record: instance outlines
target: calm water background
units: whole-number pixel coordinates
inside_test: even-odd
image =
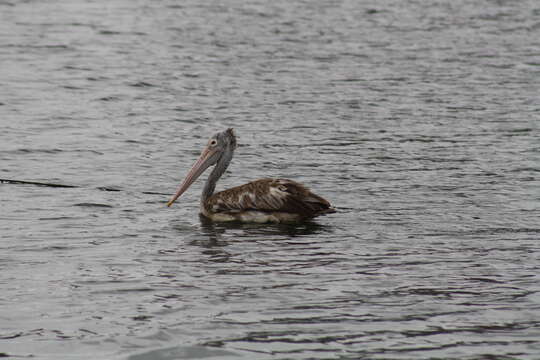
[[[42,359],[198,359],[540,359],[540,139],[540,3],[536,1],[296,1],[40,1],[0,1],[0,178],[61,183],[79,187],[56,188],[0,183],[0,353]],[[269,175],[300,180],[340,208],[337,213],[300,226],[202,224],[197,214],[201,180],[171,209],[164,205],[212,133],[234,126],[241,144],[220,189]]]

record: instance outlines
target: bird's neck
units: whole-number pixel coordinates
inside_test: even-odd
[[[214,193],[217,181],[219,180],[226,170],[229,165],[232,158],[232,152],[230,155],[224,154],[220,160],[219,160],[207,179],[202,192],[201,200],[201,204],[204,204]]]

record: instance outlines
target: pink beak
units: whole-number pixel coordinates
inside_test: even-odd
[[[211,149],[207,146],[202,152],[200,156],[190,170],[181,184],[178,188],[174,196],[168,201],[167,206],[170,207],[190,186],[211,164],[212,166],[211,160],[212,156],[217,152]]]

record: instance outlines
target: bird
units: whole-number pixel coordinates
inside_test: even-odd
[[[216,222],[271,223],[296,223],[306,221],[318,216],[336,212],[335,208],[325,199],[313,193],[305,186],[295,181],[281,178],[264,178],[253,181],[246,184],[215,193],[216,184],[228,167],[233,157],[237,144],[236,133],[231,127],[223,131],[215,133],[208,141],[201,154],[187,174],[175,193],[167,203],[168,208],[186,191],[205,170],[214,165],[214,167],[207,179],[202,192],[200,203],[200,214],[211,221]]]

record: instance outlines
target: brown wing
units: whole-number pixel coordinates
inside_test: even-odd
[[[211,212],[234,212],[252,210],[271,212],[282,212],[298,214],[303,217],[310,218],[325,213],[336,211],[331,207],[330,203],[318,195],[314,194],[301,184],[287,179],[261,179],[217,193],[210,197],[204,206]]]

